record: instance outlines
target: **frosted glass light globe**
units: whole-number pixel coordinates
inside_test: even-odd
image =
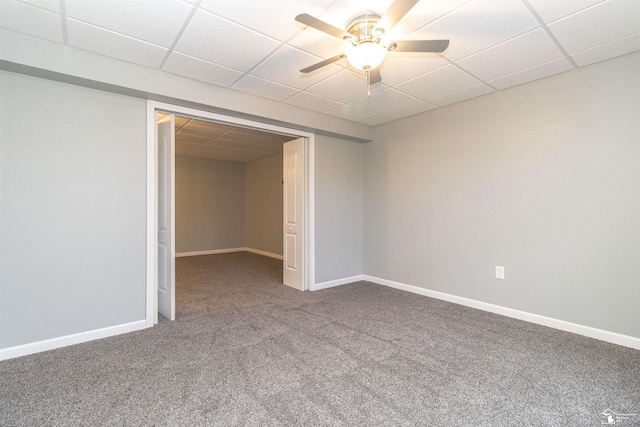
[[[387,50],[380,44],[369,41],[365,41],[354,47],[347,52],[346,53],[349,63],[354,67],[361,70],[373,69],[380,65],[386,56]]]

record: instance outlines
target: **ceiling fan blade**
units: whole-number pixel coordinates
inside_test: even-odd
[[[301,14],[296,16],[295,20],[303,24],[314,28],[337,38],[342,39],[350,35],[345,31],[307,14]]]
[[[444,52],[447,48],[449,44],[449,40],[406,40],[402,41],[396,41],[395,44],[397,46],[389,51],[396,52],[428,52],[439,53]]]
[[[395,0],[386,12],[379,22],[379,26],[387,30],[393,28],[409,11],[412,8],[417,4],[419,0]]]
[[[370,84],[374,84],[378,83],[382,81],[380,72],[379,68],[376,68],[369,71],[370,75],[370,81],[369,79]]]
[[[345,57],[345,54],[340,54],[333,57],[327,59],[315,64],[300,70],[300,72],[305,73],[309,73],[332,63],[336,62]]]

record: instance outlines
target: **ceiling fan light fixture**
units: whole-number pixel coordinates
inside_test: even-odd
[[[368,70],[373,69],[379,66],[385,58],[387,50],[383,45],[370,41],[364,41],[353,47],[346,52],[347,59],[352,66],[360,70]]]

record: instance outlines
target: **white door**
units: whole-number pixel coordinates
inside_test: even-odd
[[[174,178],[175,166],[174,154],[175,146],[175,116],[170,114],[159,121],[157,130],[158,142],[158,213],[157,221],[158,225],[158,270],[157,274],[158,280],[158,312],[169,320],[175,320],[175,222],[173,208],[173,202],[175,195],[175,182]]]
[[[300,138],[289,142],[284,143],[283,176],[284,187],[283,192],[283,225],[284,229],[283,238],[283,280],[284,284],[299,290],[304,290],[304,247],[305,237],[304,232],[305,202],[304,198],[305,192],[305,138]]]

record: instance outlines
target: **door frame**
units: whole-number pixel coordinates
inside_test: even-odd
[[[147,100],[147,190],[146,205],[147,209],[146,270],[146,326],[154,326],[154,319],[157,314],[157,288],[158,284],[157,269],[157,226],[158,196],[157,192],[158,176],[158,151],[156,131],[156,112],[183,115],[235,126],[239,126],[305,138],[306,149],[305,154],[305,201],[304,205],[305,231],[306,238],[303,250],[303,258],[305,272],[303,276],[304,290],[312,289],[315,283],[315,209],[314,196],[315,180],[314,157],[315,137],[313,133],[275,125],[267,124],[255,121],[157,101]],[[175,213],[175,200],[172,200],[172,208]]]

